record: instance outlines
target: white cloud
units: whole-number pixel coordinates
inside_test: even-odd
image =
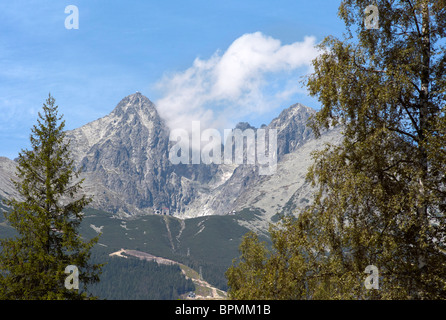
[[[297,79],[311,70],[311,62],[318,54],[315,44],[316,39],[312,37],[305,37],[303,41],[286,45],[282,45],[280,41],[259,32],[244,35],[235,40],[224,53],[217,51],[213,56],[206,60],[196,58],[191,67],[184,71],[164,76],[156,85],[157,89],[161,91],[162,96],[156,103],[161,114],[167,121],[171,128],[190,128],[191,121],[201,121],[202,127],[223,128],[235,118],[239,118],[253,113],[260,114],[270,110],[272,105],[276,108],[285,100],[298,92],[303,92]]]

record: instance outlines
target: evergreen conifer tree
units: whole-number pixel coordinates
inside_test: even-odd
[[[77,232],[83,216],[82,209],[91,202],[91,198],[80,194],[82,180],[78,181],[79,171],[75,170],[73,161],[70,157],[69,144],[66,140],[64,131],[65,121],[60,122],[62,116],[58,117],[58,106],[55,106],[55,100],[50,94],[43,106],[43,114],[39,113],[38,124],[33,126],[30,138],[32,150],[22,150],[18,156],[17,177],[14,183],[22,199],[11,199],[6,202],[12,209],[10,213],[5,213],[6,220],[16,229],[18,236],[0,240],[0,299],[80,299],[93,298],[86,292],[87,284],[99,281],[101,265],[91,265],[89,261],[91,248],[98,241],[97,237],[85,243]],[[76,266],[79,271],[79,289],[66,289],[64,280],[70,275],[65,273],[65,268],[70,265]]]

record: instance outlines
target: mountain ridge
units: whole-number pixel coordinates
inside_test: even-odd
[[[77,167],[83,169],[80,177],[84,179],[84,192],[95,197],[92,206],[121,217],[144,214],[153,214],[164,208],[168,208],[170,213],[179,218],[189,218],[208,215],[222,215],[252,207],[264,212],[266,220],[270,220],[275,214],[286,211],[286,207],[299,208],[304,198],[309,201],[304,177],[311,160],[310,153],[326,142],[338,142],[341,136],[339,130],[328,130],[318,141],[306,124],[308,120],[317,111],[298,103],[284,109],[267,125],[261,125],[265,129],[277,129],[277,171],[271,176],[260,176],[258,165],[240,164],[172,164],[169,159],[169,148],[173,145],[169,138],[169,128],[160,116],[154,103],[138,92],[123,98],[109,114],[73,130],[66,131],[66,136],[71,142],[71,152]],[[6,198],[14,195],[12,186],[6,182],[8,174],[13,170],[13,161],[0,158],[0,195]],[[246,122],[239,122],[235,128],[243,130],[249,129],[258,130]],[[300,197],[295,194],[299,188],[304,196]],[[293,207],[288,201],[297,202]],[[273,198],[267,194],[277,194]]]

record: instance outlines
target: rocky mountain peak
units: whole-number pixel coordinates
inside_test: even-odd
[[[313,132],[307,125],[309,119],[316,111],[301,104],[297,103],[282,111],[279,116],[272,120],[268,127],[273,129],[277,129],[278,155],[279,160],[286,154],[293,152],[307,141],[314,136]]]
[[[239,129],[243,131],[247,129],[253,129],[255,130],[256,128],[252,126],[247,122],[240,122],[236,124],[235,129]]]
[[[138,92],[122,99],[109,115],[87,124],[77,129],[67,132],[67,138],[71,139],[72,152],[76,165],[82,168],[86,187],[94,196],[95,206],[114,212],[121,211],[125,213],[131,213],[146,212],[156,204],[165,202],[166,194],[159,191],[164,182],[168,161],[168,128],[160,117],[154,104],[145,96]]]
[[[261,125],[263,129],[277,129],[277,172],[272,175],[259,175],[258,165],[244,164],[173,164],[169,159],[169,130],[164,121],[159,115],[156,107],[147,97],[138,92],[125,97],[118,103],[111,113],[74,130],[66,131],[67,139],[71,140],[70,146],[75,165],[82,170],[81,178],[84,178],[83,191],[94,197],[92,206],[121,216],[156,213],[162,208],[168,207],[171,213],[179,217],[194,217],[202,215],[222,214],[254,206],[273,215],[287,203],[291,196],[297,204],[306,196],[304,183],[305,169],[310,162],[310,154],[318,145],[311,130],[307,125],[308,120],[315,111],[300,104],[295,104],[284,110],[267,125]],[[0,157],[0,196],[7,198],[14,196],[14,189],[10,181],[16,164],[11,160]],[[258,130],[247,122],[239,122],[235,128],[243,131],[247,129]],[[325,139],[335,139],[336,135],[324,135]]]
[[[291,122],[298,122],[302,124],[306,124],[310,116],[314,114],[315,110],[312,109],[299,103],[297,103],[285,109],[279,114],[279,116],[273,119],[270,124],[270,128],[272,126],[278,129],[282,129],[286,126]]]
[[[137,120],[141,121],[143,125],[147,125],[147,122],[154,121],[158,122],[161,121],[160,117],[156,108],[153,102],[139,92],[129,95],[122,99],[111,113],[110,116],[113,117],[124,118],[124,120],[128,120],[132,117],[137,117]]]

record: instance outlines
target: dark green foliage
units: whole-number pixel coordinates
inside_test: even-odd
[[[50,95],[43,106],[43,114],[39,113],[38,124],[33,127],[30,139],[32,150],[24,150],[18,155],[17,178],[14,183],[23,200],[11,199],[5,202],[12,209],[3,213],[9,226],[15,229],[17,236],[0,240],[0,299],[84,299],[89,297],[85,291],[65,288],[65,268],[69,265],[75,265],[79,270],[79,282],[84,285],[99,281],[100,265],[89,264],[90,250],[99,238],[86,242],[78,235],[78,228],[83,218],[82,209],[91,202],[90,198],[80,194],[82,181],[77,180],[79,173],[75,171],[73,162],[69,154],[69,144],[65,139],[64,129],[65,121],[59,122],[62,118],[58,116],[54,98]]]
[[[239,224],[240,220],[248,221],[249,220],[260,219],[257,212],[245,209],[242,213],[231,216],[211,216],[189,219],[182,221],[174,217],[166,217],[157,215],[145,216],[137,216],[132,219],[122,219],[112,218],[110,213],[92,209],[86,209],[84,218],[80,229],[83,236],[87,238],[95,237],[96,233],[89,225],[93,224],[97,227],[103,227],[99,245],[95,247],[98,251],[110,253],[122,249],[133,249],[176,261],[188,266],[198,272],[201,266],[204,280],[216,287],[226,291],[227,283],[224,273],[238,253],[237,249],[243,235],[249,230]],[[171,234],[172,244],[169,240],[167,235],[166,220],[168,221]],[[180,236],[181,222],[185,223]],[[189,248],[190,256],[186,256]],[[121,227],[125,223],[126,228]],[[265,236],[261,240],[267,240]]]
[[[187,266],[198,272],[201,267],[203,279],[211,285],[226,292],[227,288],[227,280],[224,274],[229,266],[231,264],[227,263],[222,265],[213,262],[212,259],[196,259],[193,257],[182,257],[178,257],[178,261]]]
[[[192,280],[185,278],[178,265],[159,265],[155,262],[146,261],[131,257],[126,258],[118,257],[109,257],[102,254],[94,254],[91,260],[108,263],[102,269],[101,279],[100,283],[89,286],[88,290],[100,299],[117,300],[173,300],[178,299],[182,295],[195,290]]]

